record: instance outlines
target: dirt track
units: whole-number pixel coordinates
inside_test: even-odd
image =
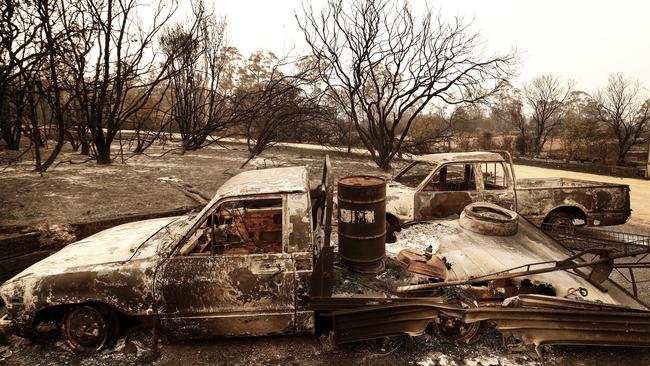
[[[32,171],[28,161],[4,169],[0,174],[0,225],[53,225],[105,217],[120,213],[132,213],[173,208],[193,203],[189,199],[160,179],[170,177],[179,178],[211,195],[224,181],[237,172],[246,154],[240,147],[232,146],[228,149],[214,147],[180,155],[172,152],[161,158],[134,156],[121,165],[119,160],[111,166],[97,166],[93,163],[69,165],[63,164],[41,177]],[[498,333],[487,328],[478,342],[470,345],[449,345],[429,336],[418,338],[410,349],[404,346],[393,350],[392,346],[369,343],[330,349],[311,336],[221,340],[168,344],[158,348],[148,348],[147,335],[129,334],[113,347],[95,356],[88,357],[71,355],[62,342],[17,340],[10,348],[0,349],[0,364],[15,365],[63,364],[104,365],[147,363],[166,365],[195,364],[254,365],[258,364],[371,365],[399,364],[438,365],[518,365],[541,364],[530,347],[523,352],[515,352],[503,346]],[[650,365],[650,350],[622,348],[569,347],[554,346],[545,348],[544,364],[551,365]],[[650,181],[616,178],[522,166],[516,166],[518,177],[551,177],[556,176],[624,183],[632,186],[632,219],[622,228],[632,231],[646,231],[650,221]],[[283,147],[277,147],[251,162],[248,169],[279,165],[308,165],[313,176],[317,178],[324,152]],[[336,176],[354,173],[378,173],[373,163],[364,157],[332,153]],[[62,159],[83,160],[80,156],[66,151]],[[158,147],[149,154],[158,155],[164,151]]]

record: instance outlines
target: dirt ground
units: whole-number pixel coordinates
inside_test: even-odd
[[[146,332],[138,330],[128,332],[114,345],[95,356],[79,356],[71,354],[61,340],[26,340],[15,338],[9,347],[0,347],[0,364],[15,365],[113,365],[140,364],[177,365],[181,364],[266,365],[348,365],[352,364],[371,365],[401,364],[430,366],[439,365],[650,365],[650,349],[555,346],[543,347],[544,356],[540,359],[530,347],[522,350],[504,346],[500,334],[486,326],[476,342],[468,345],[455,345],[442,342],[431,336],[418,337],[410,344],[385,344],[370,342],[334,348],[311,336],[228,339],[197,342],[161,344],[153,348],[151,338]],[[180,179],[211,196],[222,183],[238,171],[247,154],[242,145],[231,144],[227,146],[214,146],[182,155],[159,146],[147,151],[147,155],[125,156],[124,164],[118,155],[114,164],[100,167],[93,162],[78,164],[63,163],[42,176],[34,172],[27,155],[17,164],[0,166],[0,227],[21,225],[38,226],[61,225],[109,217],[120,214],[151,212],[196,204],[163,179],[169,178]],[[608,177],[522,166],[516,166],[517,177],[566,177],[622,183],[631,185],[633,214],[629,222],[615,229],[647,234],[650,228],[650,181]],[[274,148],[250,162],[246,169],[288,165],[308,165],[312,179],[318,179],[324,152],[283,146]],[[366,156],[353,156],[331,151],[335,176],[365,173],[379,174],[375,166]],[[60,159],[79,162],[86,159],[66,149]],[[0,162],[12,157],[10,152],[0,151]]]

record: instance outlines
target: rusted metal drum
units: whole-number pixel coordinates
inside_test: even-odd
[[[342,264],[354,271],[362,273],[377,273],[384,269],[386,223],[386,181],[380,177],[368,176],[351,176],[342,178],[338,182],[338,192],[337,196],[338,208],[338,226],[339,252]]]

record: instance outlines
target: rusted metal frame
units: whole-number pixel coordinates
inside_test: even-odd
[[[595,273],[599,267],[602,271],[602,266],[600,267],[594,266],[592,270],[589,274],[585,273],[579,268],[575,268],[571,270],[567,270],[568,273],[575,275],[582,278],[587,281],[593,286],[602,292],[608,292],[608,289],[601,283],[608,279],[612,269],[611,264],[612,263],[606,262],[602,264],[606,269],[606,277],[601,273],[601,276],[605,277],[603,278],[598,279],[598,274]]]
[[[629,270],[631,281],[632,284],[634,297],[636,298],[638,297],[637,284],[634,275],[633,268],[628,268]]]
[[[426,186],[428,185],[435,174],[439,169],[445,166],[445,163],[439,164],[441,163],[426,163],[430,165],[431,165],[432,169],[431,171],[420,184],[416,187],[415,191],[415,195],[416,194],[423,191]]]
[[[474,178],[476,187],[476,191],[481,192],[485,191],[485,182],[480,162],[475,162],[471,163],[467,163],[466,167],[469,166],[474,170]],[[486,164],[488,163],[483,163]]]
[[[650,262],[636,262],[634,263],[615,263],[614,266],[616,268],[631,268],[629,269],[636,268],[650,268]]]
[[[506,159],[505,159],[509,166],[509,169],[504,169],[507,173],[511,182],[510,181],[514,194],[514,211],[517,212],[518,210],[518,196],[517,191],[515,171],[512,156],[509,151],[503,150],[491,150],[491,152],[499,153],[500,154],[505,155]]]
[[[419,306],[400,311],[393,309],[375,309],[371,312],[360,314],[342,315],[344,314],[333,315],[334,340],[338,344],[354,342],[364,340],[380,338],[399,335],[418,336],[424,334],[429,323],[437,317],[438,312],[436,309]]]
[[[507,319],[501,318],[491,320],[497,322],[499,330],[525,329],[538,331],[549,330],[556,330],[580,332],[611,332],[634,333],[638,336],[648,337],[650,334],[647,323],[641,324],[622,322],[602,322],[591,319],[588,321],[584,321],[576,319],[566,320],[558,320],[548,317],[536,319],[534,315],[529,314],[529,317],[520,319]],[[646,342],[650,345],[650,339]]]
[[[434,283],[413,285],[401,286],[397,288],[397,292],[407,292],[420,290],[424,290],[480,283],[488,281],[500,280],[537,274],[580,268],[605,263],[612,259],[608,258],[603,258],[591,261],[579,263],[571,261],[589,252],[581,252],[561,261],[550,261],[527,264],[491,274],[462,280]],[[555,264],[554,266],[537,269],[530,269],[530,267],[538,265],[545,265],[547,264]],[[525,268],[527,270],[513,273],[509,272],[515,270]]]
[[[577,310],[503,308],[480,308],[466,310],[464,318],[465,322],[488,321],[495,323],[500,332],[538,345],[547,344],[611,345],[642,346],[650,346],[650,313],[646,312],[595,311]]]
[[[402,176],[416,165],[421,163],[423,162],[415,161],[411,163],[396,175],[393,177],[392,178],[393,181],[398,179],[402,177]]]
[[[615,281],[610,279],[609,283],[617,288],[624,293],[633,298],[639,303],[647,308],[650,308],[650,303],[643,300],[638,297],[636,297],[627,289]],[[571,252],[575,252],[568,247],[562,242],[545,230],[540,230],[540,233],[560,246],[565,249]],[[534,225],[529,219],[521,215],[520,218],[526,220],[529,224]],[[644,253],[638,253],[643,255],[639,260],[641,260],[649,255],[650,253]]]
[[[460,318],[462,314],[463,308],[414,299],[406,299],[397,303],[379,304],[344,310],[333,311],[330,315],[332,319],[336,343],[345,343],[398,335],[418,336],[424,333],[428,324],[432,321],[442,312]]]
[[[326,155],[325,160],[323,177],[325,185],[326,202],[325,213],[324,211],[325,219],[325,224],[324,231],[325,235],[324,242],[324,247],[330,247],[332,225],[333,205],[333,190],[334,192],[332,177],[332,168],[330,160],[328,155]],[[327,171],[327,174],[324,172]]]
[[[514,299],[513,306],[521,308],[548,308],[556,310],[566,309],[567,310],[590,311],[615,311],[633,313],[648,313],[648,310],[636,309],[621,305],[607,304],[593,301],[578,299],[561,298],[554,296],[531,294],[527,294],[523,295],[519,295]]]
[[[644,331],[650,332],[650,312],[644,311],[625,311],[588,310],[568,309],[558,309],[544,308],[540,309],[532,308],[485,307],[465,309],[463,317],[465,321],[470,322],[501,319],[508,320],[523,320],[556,321],[554,322],[569,321],[583,323],[589,323],[597,321],[603,324],[625,324],[634,323],[640,325],[645,325]]]
[[[574,229],[572,234],[570,231],[559,228],[551,227],[544,230],[562,242],[562,239],[576,241],[583,241],[587,243],[593,243],[597,246],[608,248],[619,253],[616,257],[629,257],[643,254],[639,261],[632,263],[614,263],[613,266],[620,273],[619,268],[628,268],[630,275],[630,279],[623,276],[632,286],[632,296],[639,301],[637,283],[633,270],[635,268],[650,268],[650,262],[639,262],[650,253],[650,246],[648,246],[649,237],[631,234],[609,231],[602,233],[578,229]],[[630,249],[630,247],[636,247],[640,249],[634,250]],[[619,250],[622,245],[624,250]],[[646,247],[643,249],[638,247]],[[615,240],[620,238],[620,241]]]
[[[441,297],[393,297],[389,298],[381,297],[315,297],[310,299],[310,308],[313,310],[323,310],[330,311],[352,309],[364,307],[376,306],[392,304],[411,304],[433,306],[450,311],[459,309],[457,306],[451,305],[445,303],[445,298]]]
[[[537,346],[554,344],[555,345],[613,346],[636,347],[646,347],[650,346],[645,337],[635,337],[623,332],[611,332],[601,331],[596,333],[569,331],[554,329],[550,330],[544,329],[533,329],[531,330],[508,330],[507,332],[520,339],[531,339],[533,343]]]
[[[650,253],[650,236],[612,231],[594,230],[579,228],[564,228],[559,226],[547,225],[542,225],[543,231],[566,246],[568,246],[566,242],[583,242],[620,251],[629,256]]]
[[[481,171],[480,167],[481,161],[450,161],[437,164],[431,164],[433,169],[427,176],[418,186],[416,189],[416,193],[423,191],[425,187],[429,184],[434,175],[438,172],[438,170],[449,165],[471,165],[474,170],[474,178],[476,182],[476,190],[479,191],[484,189],[482,174],[477,175],[476,172]],[[479,185],[479,178],[481,183]]]
[[[322,180],[324,192],[326,196],[324,215],[325,216],[324,229],[323,248],[319,248],[318,257],[315,262],[310,280],[310,297],[331,297],[333,289],[333,249],[330,245],[332,228],[333,202],[333,185],[331,173],[332,169],[331,163],[328,155],[326,155],[324,163]]]
[[[650,268],[650,267],[622,267],[624,268],[628,268],[630,278],[627,278],[620,269],[615,267],[614,269],[632,286],[632,296],[638,301],[639,301],[637,285],[637,282],[634,275],[634,268]]]

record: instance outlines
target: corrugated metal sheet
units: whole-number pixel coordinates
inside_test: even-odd
[[[520,266],[538,262],[561,261],[573,255],[558,243],[529,222],[520,218],[517,234],[507,237],[482,235],[461,228],[457,219],[436,221],[433,225],[437,232],[430,240],[430,245],[436,242],[439,246],[436,256],[445,258],[451,265],[448,281],[461,281],[492,274]],[[620,305],[637,309],[647,308],[611,281],[607,280],[598,287],[585,279],[566,271],[553,272],[517,277],[512,280],[516,283],[528,278],[533,284],[549,284],[559,298],[563,298],[581,287],[587,289],[588,295],[584,297],[585,300],[602,302],[606,304]],[[534,266],[530,269],[542,268]],[[422,243],[423,247],[429,244]]]

